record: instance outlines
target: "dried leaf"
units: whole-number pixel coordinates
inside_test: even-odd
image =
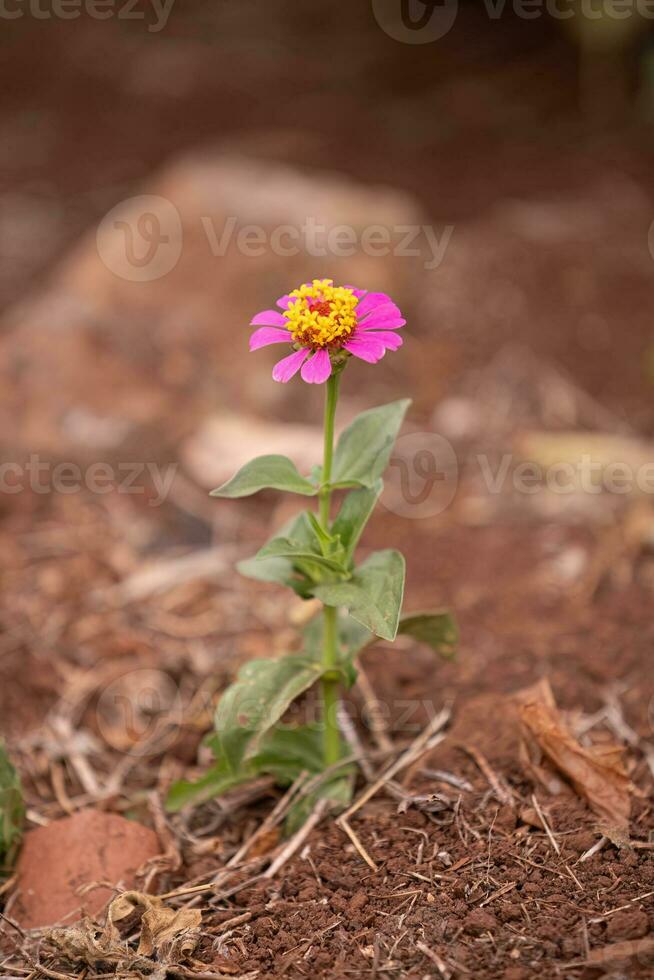
[[[521,695],[519,707],[523,738],[528,758],[537,766],[539,753],[551,762],[570,782],[578,794],[585,799],[593,810],[601,818],[606,835],[621,843],[627,841],[631,803],[630,798],[631,785],[622,763],[622,749],[617,745],[588,748],[582,747],[566,727],[549,691],[541,685]]]
[[[197,944],[198,936],[191,934],[198,931],[201,921],[201,911],[194,909],[174,909],[152,906],[143,914],[141,926],[141,937],[138,949],[139,953],[150,956],[156,951],[160,953],[166,950],[169,954],[164,958],[169,961],[168,957],[173,949],[180,955],[187,955],[192,952]]]
[[[432,813],[437,813],[452,809],[452,801],[445,796],[437,794],[427,794],[425,795],[407,796],[398,804],[397,811],[398,814],[403,814],[407,812],[409,808],[414,807],[421,812]]]
[[[198,941],[201,911],[193,909],[173,909],[165,907],[159,897],[129,890],[119,895],[110,903],[104,930],[95,925],[90,919],[84,919],[79,925],[50,931],[46,936],[68,959],[94,965],[100,962],[133,965],[138,959],[155,958],[162,963],[177,963],[194,951]],[[116,924],[127,918],[138,908],[143,909],[140,926],[141,933],[138,948],[135,953],[122,938]]]
[[[54,945],[69,961],[81,961],[91,966],[100,962],[125,964],[134,960],[133,956],[124,942],[111,936],[104,930],[97,926],[89,918],[84,918],[80,924],[68,927],[49,930],[46,934],[46,939]]]
[[[522,822],[540,830],[545,830],[544,825],[541,818],[533,807],[526,807],[521,810],[519,815]]]
[[[198,929],[201,923],[201,911],[193,909],[174,909],[166,908],[158,897],[135,891],[127,891],[116,897],[110,904],[107,919],[107,933],[113,938],[119,935],[115,923],[129,916],[138,906],[144,909],[141,921],[141,936],[137,952],[142,955],[151,956],[156,952],[161,952],[164,947],[173,947],[182,952],[179,942],[173,943],[184,934],[186,942],[182,944],[185,952],[191,952],[197,941],[197,936],[190,936],[191,931]]]

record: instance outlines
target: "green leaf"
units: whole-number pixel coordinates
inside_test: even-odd
[[[401,618],[398,633],[409,635],[417,640],[426,644],[446,659],[451,659],[455,657],[457,650],[459,636],[457,624],[450,612],[443,611],[409,614]]]
[[[258,755],[251,760],[259,774],[265,773],[273,775],[282,785],[293,783],[304,771],[311,776],[320,774],[324,769],[322,725],[317,724],[295,727],[278,725],[268,734]],[[300,798],[290,809],[286,822],[286,833],[292,833],[302,825],[319,799],[327,799],[339,809],[345,808],[351,801],[355,770],[352,765],[347,765],[323,781],[313,790]],[[341,740],[341,757],[344,758],[348,751],[346,744]]]
[[[237,681],[228,688],[221,697],[215,716],[216,743],[220,761],[224,761],[231,773],[238,773],[243,762],[257,753],[262,736],[277,723],[294,699],[314,684],[324,672],[321,664],[299,656],[292,656],[274,660],[255,660],[244,665],[239,672]]]
[[[272,558],[288,560],[295,571],[314,583],[348,577],[350,573],[345,561],[345,553],[339,542],[323,532],[324,540],[318,537],[310,513],[305,511],[298,515],[261,549],[255,557],[255,561],[266,561]],[[324,555],[327,544],[334,549],[332,554]]]
[[[400,618],[398,633],[412,636],[416,640],[426,644],[446,659],[453,659],[456,655],[458,642],[458,627],[452,614],[446,610],[405,615]],[[354,662],[361,651],[365,649],[375,638],[375,633],[351,617],[342,614],[338,619],[339,664],[344,676],[346,686],[351,687],[356,680],[357,673]],[[308,624],[303,631],[302,655],[320,660],[322,653],[324,618],[321,611]]]
[[[243,767],[239,773],[230,772],[226,764],[221,761],[209,769],[203,777],[195,782],[180,780],[173,783],[166,799],[166,811],[173,813],[178,812],[190,804],[200,804],[222,794],[235,787],[256,777],[256,773],[251,768]]]
[[[344,430],[338,441],[335,452],[331,480],[331,486],[358,486],[372,488],[381,477],[388,464],[394,443],[411,400],[404,399],[363,412]]]
[[[0,740],[0,864],[8,866],[13,862],[16,848],[22,835],[22,826],[25,812],[19,776],[10,761],[3,743]]]
[[[317,553],[306,546],[303,542],[296,539],[280,537],[271,540],[259,551],[255,559],[259,561],[271,558],[288,558],[296,568],[313,570],[315,565],[347,576],[348,571],[341,561],[335,558],[326,557],[321,553]]]
[[[374,639],[374,634],[366,627],[351,617],[343,615],[339,617],[339,636],[343,652],[347,656],[354,657]]]
[[[326,530],[319,521],[315,513],[308,511],[304,511],[307,520],[308,520],[314,535],[323,555],[328,556],[332,554],[336,548],[340,547],[340,541]]]
[[[239,498],[249,496],[265,489],[273,489],[313,497],[318,491],[314,484],[300,475],[294,463],[283,455],[266,455],[254,459],[241,468],[232,479],[220,487],[212,491],[211,496],[227,498]]]
[[[253,558],[239,561],[236,566],[240,574],[246,577],[261,581],[278,583],[291,588],[301,597],[306,598],[310,595],[309,591],[313,584],[311,580],[297,571],[290,560],[283,558],[270,558],[264,559]]]
[[[195,782],[179,781],[172,786],[166,801],[166,807],[169,812],[177,812],[190,804],[198,804],[225,793],[233,788],[263,775],[270,775],[282,786],[290,785],[305,771],[310,777],[319,774],[323,767],[322,742],[322,729],[320,725],[290,726],[277,724],[262,739],[257,754],[241,762],[239,772],[231,772],[224,759],[219,760],[201,779]],[[333,777],[323,788],[319,787],[304,799],[310,802],[309,813],[318,797],[323,795],[345,806],[349,801],[346,786],[335,786]],[[353,767],[347,766],[339,776],[340,780],[353,780]],[[302,798],[297,806],[296,817],[301,818],[305,804]],[[213,739],[214,748],[219,740]],[[341,754],[345,754],[344,743]]]
[[[354,490],[347,494],[332,527],[332,534],[339,537],[347,555],[351,559],[364,529],[379,497],[383,489],[383,482],[379,479],[371,489]]]
[[[321,581],[326,577],[319,565],[292,561],[289,557],[274,556],[274,548],[271,557],[263,557],[266,546],[253,558],[242,561],[237,564],[238,571],[247,577],[263,581],[274,581],[289,587],[304,599],[310,596],[310,589],[316,581]],[[292,540],[299,550],[304,548],[315,558],[314,552],[321,555],[320,546],[308,518],[307,512],[302,512],[285,523],[269,544],[282,539]]]
[[[313,775],[320,772],[323,766],[322,727],[318,724],[295,726],[278,724],[270,730],[261,744],[259,752],[251,760],[251,764],[260,773],[264,772],[274,776],[282,783],[292,784],[304,771]]]
[[[396,550],[386,550],[374,553],[360,566],[356,569],[351,580],[347,582],[321,584],[313,588],[312,593],[326,605],[347,607],[350,615],[358,622],[385,640],[394,640],[397,633],[404,589],[405,563],[403,556]]]

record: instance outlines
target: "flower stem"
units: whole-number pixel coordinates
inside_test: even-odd
[[[325,767],[329,767],[340,759],[340,735],[337,714],[339,699],[339,680],[336,672],[338,664],[338,611],[335,607],[323,606],[324,624],[322,663],[327,672],[321,681],[323,706],[323,747]],[[330,531],[330,515],[331,491],[329,487],[332,466],[334,437],[334,423],[339,384],[339,374],[332,374],[327,382],[324,419],[324,452],[322,478],[323,487],[319,496],[319,514],[320,522],[325,531]]]
[[[322,478],[323,488],[320,492],[319,500],[320,506],[320,522],[325,530],[329,531],[331,490],[328,485],[331,479],[332,462],[333,458],[334,424],[340,376],[333,373],[327,381],[324,417],[324,452]]]
[[[339,677],[326,675],[322,680],[323,720],[323,754],[325,769],[334,764],[340,759],[340,734],[338,722],[339,688]],[[323,664],[325,668],[333,668],[335,673],[337,662],[337,648],[338,614],[336,608],[324,606],[324,615]]]

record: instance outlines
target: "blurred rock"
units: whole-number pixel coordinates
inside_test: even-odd
[[[91,915],[98,913],[114,894],[110,887],[93,888],[80,895],[80,890],[95,882],[131,888],[135,885],[135,873],[146,861],[158,855],[162,851],[157,835],[146,827],[117,815],[93,810],[86,810],[31,831],[26,835],[17,867],[19,897],[12,910],[13,917],[25,929],[46,927],[65,920],[65,925],[74,922],[84,913]]]
[[[447,438],[458,442],[476,436],[482,426],[483,409],[474,399],[457,396],[452,396],[441,401],[434,411],[432,418],[432,423],[436,432]]]
[[[548,562],[543,574],[543,581],[544,587],[548,584],[557,588],[562,588],[572,585],[580,579],[587,567],[589,557],[586,549],[578,545],[573,545],[565,548]]]

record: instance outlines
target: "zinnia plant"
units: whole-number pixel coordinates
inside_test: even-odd
[[[270,489],[318,499],[317,511],[305,509],[276,534],[253,558],[238,564],[241,574],[288,587],[303,599],[320,599],[322,610],[305,628],[301,652],[277,659],[252,661],[243,667],[236,682],[223,695],[216,711],[215,732],[209,740],[217,762],[197,783],[180,782],[173,786],[167,804],[174,811],[191,802],[205,800],[259,775],[270,774],[282,785],[291,783],[303,773],[317,776],[316,787],[292,816],[297,820],[322,796],[343,807],[349,801],[353,772],[344,760],[347,754],[338,723],[340,691],[356,681],[356,656],[376,637],[392,642],[399,633],[410,634],[446,656],[454,654],[457,638],[456,626],[447,612],[420,613],[401,617],[406,565],[401,552],[390,549],[374,552],[358,565],[354,557],[362,533],[383,490],[382,477],[410,401],[401,400],[365,411],[346,428],[334,446],[335,415],[341,376],[352,356],[373,364],[403,344],[398,330],[406,324],[398,307],[387,295],[335,284],[327,278],[303,285],[278,300],[278,309],[261,312],[252,319],[251,352],[271,344],[286,344],[293,350],[274,366],[273,379],[286,383],[299,372],[306,383],[326,383],[323,460],[308,476],[302,476],[290,458],[276,454],[255,458],[211,495],[236,499]],[[321,718],[316,724],[286,725],[282,720],[292,702],[315,685],[320,685]],[[334,491],[344,492],[336,515],[332,515]]]

